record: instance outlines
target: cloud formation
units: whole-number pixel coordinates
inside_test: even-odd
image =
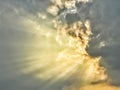
[[[49,50],[53,51],[55,47],[56,48],[57,43],[53,43],[50,47],[49,44],[53,41],[51,40],[47,40],[44,38],[49,37],[50,37],[56,33],[53,29],[53,27],[49,21],[49,19],[47,22],[41,18],[42,14],[44,16],[46,13],[47,6],[50,4],[48,0],[1,0],[0,3],[0,57],[0,89],[3,90],[34,90],[32,89],[39,90],[60,90],[64,89],[65,86],[73,84],[72,80],[68,79],[66,81],[61,79],[62,80],[57,81],[54,85],[51,85],[51,88],[45,86],[50,82],[50,80],[40,79],[39,76],[39,72],[44,72],[45,68],[44,69],[40,69],[41,65],[37,63],[46,62],[41,59],[40,51],[45,48],[41,48],[45,46],[48,48],[46,50],[42,52],[43,54],[47,52],[50,54]],[[94,20],[92,22],[93,27],[92,32],[94,33],[88,49],[89,53],[94,56],[102,56],[104,61],[105,62],[101,62],[107,69],[108,74],[111,79],[113,80],[110,82],[116,85],[120,85],[120,74],[119,57],[120,59],[119,51],[120,45],[119,41],[120,37],[120,30],[119,32],[120,24],[120,18],[119,20],[120,14],[120,7],[119,5],[120,1],[118,0],[105,0],[107,1],[101,0],[96,0],[96,1],[92,8],[94,15],[90,17]],[[86,88],[90,88],[97,87],[101,86],[106,88],[110,85],[107,86],[103,84],[102,85],[88,86],[83,87],[83,90],[86,90]],[[38,28],[41,28],[40,32],[38,34]],[[41,37],[42,37],[46,41],[42,41]],[[26,71],[28,70],[30,73],[23,72]],[[48,33],[52,31],[52,35]],[[43,34],[47,32],[47,36]],[[52,58],[51,54],[48,58]],[[52,28],[49,31],[48,28]],[[38,76],[34,75],[37,74]],[[53,64],[52,61],[51,64]],[[41,36],[40,38],[39,35]],[[31,62],[33,63],[28,63]],[[111,87],[114,88],[116,87]]]

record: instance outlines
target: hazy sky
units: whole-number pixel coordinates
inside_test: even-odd
[[[41,28],[43,32],[48,32],[48,27],[49,28],[52,28],[51,23],[51,22],[46,21],[42,21],[39,17],[39,13],[46,14],[46,10],[48,5],[49,5],[49,1],[47,0],[0,0],[0,90],[61,90],[61,88],[66,84],[64,83],[69,84],[69,81],[60,80],[56,83],[50,87],[46,88],[44,88],[46,84],[48,84],[49,80],[42,80],[35,76],[34,74],[38,72],[39,71],[32,71],[29,73],[26,68],[29,66],[37,68],[37,67],[33,66],[44,61],[37,58],[42,55],[41,54],[40,52],[45,53],[48,51],[44,52],[43,44],[49,44],[50,41],[42,41],[42,36],[39,37],[39,33],[37,33],[37,29],[36,27],[40,25],[42,26]],[[104,57],[102,62],[105,66],[110,77],[113,81],[112,82],[117,85],[120,85],[120,59],[119,61],[120,55],[120,4],[120,0],[95,0],[95,3],[92,8],[93,14],[91,17],[93,30],[92,29],[93,34],[92,39],[90,43],[90,48],[89,46],[88,51],[91,55],[96,56],[100,56]],[[53,30],[49,29],[51,31]],[[48,53],[50,53],[49,50]]]

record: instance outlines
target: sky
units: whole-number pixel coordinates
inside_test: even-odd
[[[49,68],[45,68],[41,69],[42,65],[44,66],[49,63],[51,63],[52,67],[56,68],[55,67],[51,59],[55,56],[58,49],[56,51],[57,46],[58,46],[53,37],[56,33],[56,32],[53,28],[50,15],[49,15],[46,10],[50,4],[49,0],[0,0],[0,90],[62,90],[63,87],[72,83],[70,79],[64,80],[64,78],[60,79],[53,84],[48,85],[50,81],[51,83],[51,79],[46,79],[47,75],[46,77],[38,75],[42,72],[43,72]],[[92,29],[93,35],[91,36],[91,40],[87,49],[87,50],[91,56],[102,56],[102,60],[101,63],[106,69],[108,74],[111,79],[111,83],[115,85],[120,85],[120,59],[119,61],[120,55],[120,41],[119,43],[120,37],[120,5],[120,0],[94,0],[96,4],[93,4],[92,9],[93,14],[91,15]],[[46,16],[48,15],[48,19],[42,19],[42,15]],[[51,50],[52,52],[54,51],[55,53],[51,55]],[[47,32],[47,37],[46,35]],[[46,57],[48,58],[43,58]]]

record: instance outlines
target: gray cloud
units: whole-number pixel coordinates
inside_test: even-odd
[[[119,41],[120,37],[119,38],[120,30],[119,32],[120,26],[119,27],[120,21],[120,7],[119,5],[120,1],[118,0],[113,0],[115,1],[109,0],[105,0],[107,1],[102,0],[100,1],[95,1],[97,2],[96,5],[97,5],[96,8],[98,7],[98,8],[100,15],[100,16],[94,18],[93,21],[93,33],[94,38],[91,40],[90,44],[89,53],[90,51],[91,55],[96,56],[103,56],[104,62],[106,63],[105,67],[107,67],[107,70],[110,76],[113,80],[113,83],[118,84],[116,85],[120,84],[119,80],[120,72],[119,59],[120,45]],[[106,42],[106,46],[102,48],[98,48],[101,41],[105,41]],[[97,37],[98,33],[101,36]]]

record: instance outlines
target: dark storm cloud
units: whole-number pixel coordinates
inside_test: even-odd
[[[93,21],[92,19],[93,27],[93,37],[95,37],[91,40],[90,44],[89,53],[90,51],[91,55],[96,56],[103,56],[103,58],[106,63],[105,67],[107,67],[108,74],[110,75],[110,78],[112,78],[114,84],[115,84],[119,85],[120,83],[120,78],[119,80],[120,72],[120,60],[119,62],[120,57],[119,52],[120,54],[120,41],[119,43],[120,37],[120,24],[119,26],[120,22],[120,7],[119,5],[120,1],[118,0],[104,0],[106,1],[102,0],[97,0],[96,3],[95,7],[96,7],[96,10],[94,8],[93,7],[93,11],[95,10],[95,12],[94,12],[96,16],[93,16]],[[99,48],[100,42],[103,41],[104,41],[106,45],[105,47]],[[96,15],[96,11],[97,10],[98,12]],[[97,37],[99,33],[99,35],[101,36]]]

